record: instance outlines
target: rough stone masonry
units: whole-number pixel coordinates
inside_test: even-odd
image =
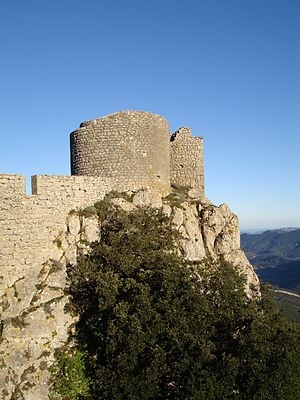
[[[148,112],[136,111],[125,111],[109,115],[102,118],[82,123],[78,129],[71,133],[71,166],[72,176],[57,176],[37,175],[32,177],[32,195],[27,195],[25,177],[18,175],[0,175],[0,268],[5,267],[6,273],[1,277],[0,290],[11,286],[17,277],[21,277],[49,258],[49,246],[64,227],[66,216],[71,209],[77,209],[91,204],[113,190],[121,192],[130,190],[147,189],[165,196],[170,192],[171,184],[187,185],[194,189],[200,197],[204,197],[203,148],[202,138],[198,137],[193,138],[189,129],[181,128],[170,138],[169,124],[164,118]]]
[[[170,184],[190,186],[197,190],[200,196],[204,196],[203,147],[203,141],[201,137],[193,137],[190,128],[181,128],[170,137],[169,125],[165,119],[155,114],[138,111],[128,111],[109,115],[105,117],[82,123],[80,128],[71,133],[71,170],[74,175],[100,176],[106,179],[110,178],[117,183],[119,188],[131,186],[132,189],[141,188],[150,188],[161,193],[168,193],[170,189]]]

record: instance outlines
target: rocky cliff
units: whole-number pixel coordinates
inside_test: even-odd
[[[89,243],[99,239],[99,221],[94,212],[94,207],[90,206],[81,211],[71,211],[66,218],[65,227],[52,243],[49,259],[22,277],[18,276],[10,286],[5,288],[1,296],[1,321],[0,330],[1,334],[0,353],[0,393],[2,399],[48,400],[49,378],[49,368],[54,358],[54,351],[66,342],[74,321],[65,311],[67,299],[64,293],[66,278],[66,267],[68,263],[76,263],[77,254],[89,251]],[[238,220],[225,203],[217,207],[206,200],[199,200],[193,191],[188,192],[180,188],[162,199],[158,194],[147,191],[131,192],[125,195],[115,194],[106,197],[114,207],[130,211],[138,207],[147,206],[161,208],[170,217],[182,236],[178,246],[179,250],[187,259],[198,261],[209,257],[216,260],[221,257],[230,262],[247,278],[245,289],[249,297],[259,293],[259,281],[252,267],[240,247],[240,236]],[[4,268],[2,275],[7,273]]]

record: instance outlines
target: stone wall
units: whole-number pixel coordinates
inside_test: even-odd
[[[40,175],[32,177],[32,187],[33,195],[26,195],[25,188],[26,184],[25,177],[18,175],[0,175],[0,268],[6,267],[5,277],[0,272],[0,289],[11,285],[13,280],[17,277],[21,277],[36,265],[40,265],[45,259],[49,258],[49,248],[55,238],[64,227],[66,216],[70,210],[85,206],[103,198],[105,194],[112,190],[130,190],[132,186],[121,185],[111,178],[107,178],[80,176],[52,176]]]
[[[192,137],[192,131],[188,128],[181,128],[173,134],[171,138],[170,163],[170,175],[171,183],[177,185],[188,186],[194,189],[198,192],[200,197],[204,197],[204,162],[203,141],[203,137]]]
[[[121,184],[125,182],[133,187],[148,187],[167,193],[170,186],[170,150],[169,141],[170,137],[169,126],[165,119],[152,113],[139,111],[125,111],[106,116],[102,118],[82,123],[78,129],[71,133],[71,170],[73,175],[82,175],[97,176],[113,178]]]

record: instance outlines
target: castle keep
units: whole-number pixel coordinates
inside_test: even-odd
[[[120,191],[132,191],[146,188],[162,196],[167,195],[170,191],[171,184],[190,186],[200,197],[204,197],[203,144],[201,137],[193,137],[189,128],[181,128],[171,136],[168,123],[164,118],[148,112],[136,111],[126,111],[112,114],[102,118],[82,123],[78,129],[71,133],[71,176],[57,176],[37,175],[32,177],[32,195],[27,195],[25,188],[25,177],[18,175],[0,175],[0,267],[5,266],[8,273],[1,277],[0,286],[4,289],[10,286],[16,279],[32,273],[33,269],[50,258],[49,249],[56,237],[65,226],[66,217],[70,210],[90,205],[112,190]]]
[[[118,183],[122,187],[125,183],[134,189],[149,187],[159,192],[164,193],[168,192],[170,187],[170,139],[169,126],[166,120],[160,116],[143,112],[132,111],[112,114],[102,118],[82,123],[79,129],[71,133],[71,174],[78,175],[98,176],[104,178],[110,178]]]
[[[118,184],[119,191],[124,185],[132,189],[149,188],[162,194],[170,192],[170,184],[189,186],[197,190],[200,196],[204,196],[203,149],[203,142],[201,137],[193,138],[190,128],[181,128],[170,137],[169,125],[165,119],[152,113],[137,111],[126,111],[112,114],[102,118],[82,123],[78,129],[71,133],[71,175],[99,176],[105,179],[109,178]]]

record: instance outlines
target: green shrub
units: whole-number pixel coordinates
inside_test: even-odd
[[[244,279],[227,263],[221,260],[217,263],[207,260],[201,263],[189,263],[181,257],[176,249],[178,232],[172,228],[171,220],[159,211],[151,209],[138,209],[131,213],[110,210],[101,202],[101,210],[105,209],[101,227],[101,241],[91,244],[91,254],[80,256],[76,266],[69,266],[68,279],[69,311],[78,318],[75,335],[77,352],[63,355],[55,374],[56,390],[64,399],[131,400],[153,399],[212,400],[241,399],[245,400],[292,399],[299,397],[299,330],[288,324],[264,291],[260,301],[248,301],[244,291]],[[77,379],[86,383],[82,392],[76,392]],[[69,373],[66,365],[71,365],[70,369],[75,374]]]
[[[93,206],[89,206],[83,209],[84,210],[79,211],[79,215],[84,217],[87,218],[91,217],[95,215],[97,215],[97,209]]]
[[[59,399],[72,400],[89,399],[89,388],[91,383],[85,371],[85,354],[78,349],[68,350],[65,349],[65,353],[63,350],[57,352],[56,357],[56,362],[50,369],[52,376],[52,382],[50,398],[52,400]]]

